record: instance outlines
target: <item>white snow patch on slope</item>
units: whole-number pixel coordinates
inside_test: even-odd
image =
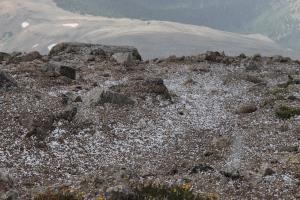
[[[62,24],[62,26],[67,27],[75,28],[79,26],[79,24],[77,23],[69,23],[65,24]]]
[[[272,39],[264,35],[260,34],[248,34],[250,35],[246,35],[250,38],[256,39],[268,42],[275,43]]]
[[[38,47],[39,45],[40,44],[36,44],[32,46],[33,49]]]
[[[31,23],[24,21],[26,22],[24,22],[21,24],[22,28],[27,28],[30,24]]]
[[[55,43],[50,45],[48,47],[49,52],[56,44],[57,43]]]

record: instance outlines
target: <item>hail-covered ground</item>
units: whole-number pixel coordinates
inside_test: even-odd
[[[106,47],[76,44],[65,44],[54,47],[48,56],[39,56],[35,53],[7,55],[0,66],[0,72],[6,72],[0,76],[0,168],[5,168],[15,180],[15,188],[22,199],[28,199],[50,187],[69,186],[84,193],[85,199],[96,199],[109,187],[122,184],[152,183],[168,185],[190,183],[195,193],[210,193],[222,199],[296,199],[300,197],[300,156],[299,152],[300,138],[300,119],[297,112],[293,112],[289,119],[283,119],[277,111],[285,105],[298,110],[300,97],[299,88],[299,62],[278,56],[274,57],[247,56],[229,57],[219,53],[210,52],[195,56],[139,61],[139,57],[132,48],[122,50]]]

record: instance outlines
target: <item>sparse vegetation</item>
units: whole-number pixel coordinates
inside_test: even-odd
[[[0,169],[0,199],[67,200],[195,200],[246,199],[250,196],[259,199],[274,195],[274,191],[286,190],[285,199],[295,199],[299,192],[292,189],[298,186],[296,181],[288,182],[289,189],[285,184],[269,184],[268,178],[281,183],[283,176],[294,178],[298,171],[299,162],[297,141],[300,133],[296,118],[300,113],[297,81],[300,67],[290,63],[272,63],[268,57],[261,58],[264,65],[261,71],[245,72],[244,63],[248,61],[249,56],[244,60],[219,54],[223,58],[233,59],[237,66],[224,64],[224,59],[219,59],[215,62],[200,62],[189,57],[182,61],[169,62],[162,57],[160,65],[153,61],[135,63],[131,66],[124,66],[111,59],[109,52],[104,56],[93,53],[96,59],[87,61],[92,51],[101,52],[108,48],[112,50],[112,46],[93,45],[74,43],[64,45],[73,47],[71,53],[68,48],[39,60],[26,61],[12,60],[8,64],[4,59],[0,68],[8,75],[3,78],[6,85],[8,76],[19,86],[0,90],[0,153],[0,159],[8,169]],[[66,81],[64,75],[49,73],[41,69],[45,66],[53,63],[57,66],[72,66],[77,72],[76,81]],[[259,84],[249,83],[242,78],[248,75],[253,75],[248,79]],[[286,83],[290,79],[291,85],[280,87],[277,83]],[[207,69],[209,73],[200,70],[190,70],[194,67],[198,69]],[[15,59],[14,54],[1,54]],[[194,57],[201,59],[207,54],[201,54]],[[126,103],[128,98],[132,99],[135,104]],[[224,79],[228,79],[228,85],[223,84]],[[256,77],[262,79],[262,83],[257,82]],[[294,74],[288,80],[287,74]],[[249,159],[243,159],[250,153]],[[266,147],[272,147],[270,152]],[[106,73],[111,76],[103,77]],[[252,184],[253,179],[258,181]]]
[[[169,187],[165,186],[151,185],[139,187],[134,188],[134,196],[135,197],[131,196],[131,199],[138,200],[163,200],[161,199],[168,200],[218,200],[220,196],[214,193],[200,194],[196,194],[191,191],[192,186],[190,183],[186,183],[180,186]],[[125,199],[119,196],[121,195],[115,192],[115,196],[111,198],[115,200],[120,199]]]
[[[62,189],[54,190],[49,190],[43,193],[39,194],[35,197],[34,196],[34,200],[83,200],[84,198],[84,192],[72,191],[68,188],[60,188]]]
[[[284,105],[282,105],[278,107],[275,112],[276,112],[276,116],[282,119],[288,119],[297,115],[300,115],[300,108],[297,108],[291,107]]]

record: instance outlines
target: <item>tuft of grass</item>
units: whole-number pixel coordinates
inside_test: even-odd
[[[36,200],[83,200],[83,194],[81,193],[75,193],[68,191],[48,191],[46,192],[38,195],[33,199]]]
[[[297,115],[300,115],[300,108],[296,108],[283,105],[280,106],[275,110],[276,116],[280,118],[281,119],[291,119],[289,118],[293,117]]]
[[[108,197],[105,197],[106,195],[98,197],[99,200],[219,200],[220,196],[215,193],[203,193],[199,194],[192,191],[192,183],[185,183],[181,185],[169,187],[164,185],[148,185],[136,186],[132,188],[131,192],[127,193],[115,191],[110,193]],[[36,200],[84,200],[84,194],[76,192],[72,192],[69,190],[62,190],[56,191],[50,190],[46,192],[41,194],[40,194],[33,199]]]
[[[283,88],[277,87],[272,89],[269,91],[269,95],[270,94],[274,96],[277,96],[286,94],[288,92],[287,88]]]
[[[159,186],[151,185],[140,187],[135,188],[134,190],[135,196],[134,200],[162,200],[160,199],[169,200],[218,200],[220,196],[214,193],[196,194],[191,191],[192,185],[189,183],[185,183],[185,184],[178,186],[169,187],[165,186]]]

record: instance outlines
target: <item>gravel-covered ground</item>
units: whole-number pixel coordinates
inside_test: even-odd
[[[219,53],[209,52],[201,55],[179,58],[174,56],[164,59],[156,59],[148,61],[140,61],[136,51],[131,48],[114,48],[94,46],[64,44],[50,52],[49,56],[40,56],[36,53],[24,54],[0,54],[0,94],[0,168],[6,169],[14,181],[14,186],[2,186],[0,177],[0,191],[5,191],[17,190],[20,199],[29,199],[50,187],[67,186],[81,192],[85,199],[97,199],[110,187],[122,184],[126,185],[152,183],[169,185],[190,183],[192,192],[211,194],[220,199],[300,199],[300,99],[300,62],[277,56],[273,57],[247,56],[229,57]]]

